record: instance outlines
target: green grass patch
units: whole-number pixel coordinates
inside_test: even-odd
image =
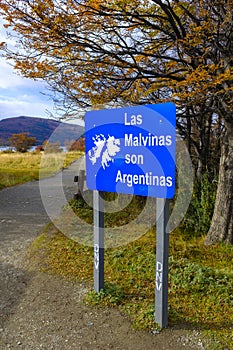
[[[233,277],[232,269],[233,255],[233,247],[220,244],[208,247],[204,246],[204,238],[194,238],[186,237],[177,230],[170,237],[169,280],[169,326],[185,324],[189,327],[201,330],[207,337],[210,349],[233,349],[233,289],[232,285]],[[131,317],[135,327],[148,330],[157,330],[154,320],[155,266],[155,231],[151,230],[141,238],[127,245],[116,248],[106,249],[105,254],[105,289],[98,293],[91,291],[86,297],[86,302],[94,305],[117,306]],[[46,240],[47,249],[46,271],[58,274],[93,284],[93,248],[82,245],[66,237],[52,226],[42,241]]]
[[[104,213],[104,219],[105,227],[118,227],[126,224],[134,220],[140,213],[143,209],[143,207],[146,201],[144,197],[134,196],[128,205],[123,210],[119,210],[117,201],[115,205],[118,211],[108,213],[108,212]],[[83,220],[89,224],[93,224],[93,208],[89,206],[83,198],[80,198],[76,200],[74,199],[69,202],[69,205],[72,209],[79,217],[79,218]],[[107,201],[111,202],[111,201],[115,200],[115,193],[103,193],[104,198],[105,202]],[[91,196],[88,202],[92,202]],[[91,195],[91,191],[89,191],[89,195]]]
[[[37,170],[26,170],[16,169],[3,169],[5,170],[0,170],[0,190],[6,187],[8,187],[13,186],[17,184],[21,184],[32,180],[37,180],[39,179],[38,172]]]

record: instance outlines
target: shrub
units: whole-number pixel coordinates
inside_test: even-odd
[[[208,175],[204,175],[201,182],[197,182],[194,186],[193,194],[191,202],[188,210],[183,221],[182,227],[185,231],[190,232],[198,233],[202,235],[207,233],[210,226],[211,221],[213,213],[216,195],[217,187],[217,180],[211,181],[209,180]]]

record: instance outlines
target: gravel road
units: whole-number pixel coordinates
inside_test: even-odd
[[[0,191],[0,314],[0,350],[12,349],[35,350],[39,349],[48,350],[96,350],[100,349],[131,350],[151,349],[156,350],[175,350],[204,349],[199,333],[194,330],[189,330],[184,326],[169,328],[156,335],[133,330],[128,319],[116,309],[105,309],[91,308],[85,305],[82,299],[88,289],[84,284],[71,282],[59,276],[54,276],[36,271],[32,272],[25,267],[25,256],[27,249],[30,244],[52,217],[59,216],[62,206],[73,196],[77,189],[73,179],[77,172],[77,164],[73,163],[70,168],[50,178],[39,181],[31,182]],[[46,212],[42,201],[46,201]],[[61,195],[61,183],[63,190]]]

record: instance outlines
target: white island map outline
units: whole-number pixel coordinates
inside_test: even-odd
[[[119,151],[120,153],[120,139],[116,139],[114,136],[110,136],[109,133],[107,139],[103,134],[99,134],[92,138],[95,146],[91,148],[88,152],[89,159],[93,165],[94,165],[100,157],[101,161],[101,164],[104,170],[108,167],[109,167],[111,162],[114,162],[114,158]]]

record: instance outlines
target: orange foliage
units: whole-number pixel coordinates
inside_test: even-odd
[[[7,57],[15,62],[15,68],[26,77],[46,80],[54,90],[61,92],[67,101],[75,106],[90,106],[95,102],[107,104],[112,101],[119,103],[149,103],[160,100],[174,99],[178,105],[198,104],[206,99],[217,99],[223,109],[222,97],[226,98],[224,106],[232,112],[232,16],[233,0],[207,1],[164,1],[155,0],[150,2],[142,0],[90,0],[83,2],[71,0],[62,3],[56,0],[37,0],[25,2],[16,0],[0,0],[0,12],[14,32],[20,36],[21,53],[6,51]]]

